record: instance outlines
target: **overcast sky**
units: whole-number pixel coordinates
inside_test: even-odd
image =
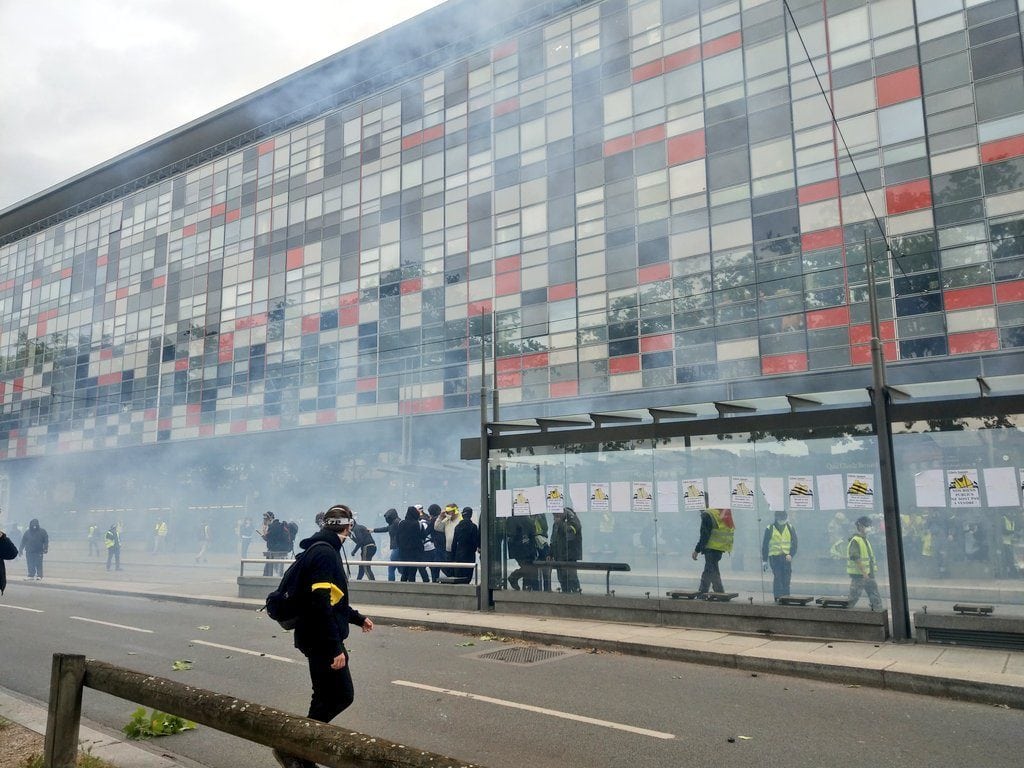
[[[12,205],[440,3],[440,0],[195,0],[0,0],[0,195],[0,211]]]

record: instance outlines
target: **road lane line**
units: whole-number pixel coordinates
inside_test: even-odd
[[[122,629],[143,633],[153,634],[153,630],[103,621],[99,620],[76,616],[70,616],[71,619]]]
[[[262,652],[245,649],[201,640],[195,639],[188,642],[195,644],[246,654],[289,663],[295,663],[294,659]]]
[[[660,739],[668,740],[677,738],[672,734],[623,724],[589,717],[481,695],[394,679],[393,684],[438,693],[443,693],[454,696],[547,715],[560,718],[628,732]]]
[[[7,608],[29,612],[39,613],[43,613],[43,610],[35,609],[13,605],[7,604],[0,604],[0,608]]]

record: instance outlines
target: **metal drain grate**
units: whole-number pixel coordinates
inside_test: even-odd
[[[478,659],[522,665],[529,665],[549,661],[570,655],[567,651],[547,650],[529,646],[514,646],[477,655]]]

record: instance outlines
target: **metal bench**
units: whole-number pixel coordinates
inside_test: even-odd
[[[694,600],[701,599],[716,602],[728,602],[740,594],[736,592],[713,592],[685,591],[676,590],[666,592],[667,596],[673,599],[679,599]]]
[[[534,566],[547,568],[604,571],[606,575],[606,595],[611,595],[610,582],[610,575],[611,571],[620,572],[626,572],[631,571],[630,563],[614,562],[584,561],[559,561],[545,560],[535,562]]]
[[[994,612],[994,605],[956,603],[953,607],[953,611],[961,615],[968,615],[966,614],[986,616]]]
[[[814,602],[824,608],[840,608],[844,609],[849,608],[849,598],[843,597],[819,597]]]
[[[807,606],[810,602],[814,600],[814,596],[792,595],[779,596],[776,601],[779,605],[794,606]]]

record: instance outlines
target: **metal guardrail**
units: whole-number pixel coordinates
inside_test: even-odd
[[[252,702],[71,654],[53,654],[49,703],[42,768],[74,768],[77,760],[83,689],[87,687],[190,720],[229,734],[335,768],[481,768],[474,764],[330,725]]]
[[[472,584],[479,584],[479,576],[478,563],[459,563],[443,561],[428,561],[424,562],[416,561],[362,560],[346,560],[345,563],[349,566],[380,567],[404,567],[454,569],[472,569]],[[277,559],[257,558],[242,558],[240,562],[239,578],[244,577],[246,564],[255,564],[266,565],[281,564],[283,569],[295,562],[294,558]],[[274,577],[278,577],[282,574],[278,574]]]

